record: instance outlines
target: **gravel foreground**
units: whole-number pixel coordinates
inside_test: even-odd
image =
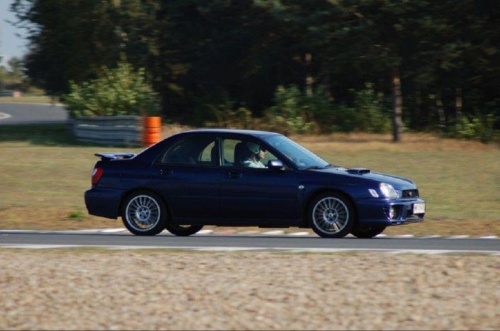
[[[147,250],[106,251],[101,250],[22,250],[2,249],[0,255],[0,329],[73,330],[77,329],[94,330],[118,329],[122,330],[177,329],[216,330],[239,329],[291,330],[298,329],[360,329],[495,330],[500,329],[500,257],[476,255],[398,255],[382,253],[302,254],[262,252],[211,253]]]

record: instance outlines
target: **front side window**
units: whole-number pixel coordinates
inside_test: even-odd
[[[234,139],[223,139],[221,144],[222,148],[222,165],[226,167],[238,167],[261,168],[266,168],[269,160],[278,159],[263,146],[250,140]]]
[[[181,139],[172,145],[160,158],[160,163],[169,164],[194,165],[198,165],[213,166],[217,165],[217,146],[215,137],[211,136],[195,136],[191,137],[186,137]]]

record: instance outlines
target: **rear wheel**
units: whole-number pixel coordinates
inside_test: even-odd
[[[122,219],[125,226],[130,232],[136,235],[146,235],[150,236],[155,235],[164,230],[166,221],[166,209],[162,200],[154,193],[146,191],[139,191],[132,194],[124,201],[122,213]]]
[[[203,227],[203,225],[177,225],[168,224],[165,228],[170,232],[175,235],[178,236],[189,236],[194,234],[200,231]]]
[[[358,229],[352,229],[351,234],[359,238],[372,238],[383,232],[385,230],[386,226],[371,226],[373,227]]]
[[[341,238],[347,235],[352,229],[354,221],[354,209],[348,199],[344,195],[336,193],[326,193],[315,198],[310,205],[308,213],[310,225],[315,233],[322,237],[329,238]]]

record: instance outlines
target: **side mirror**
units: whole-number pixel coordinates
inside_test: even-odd
[[[276,160],[269,160],[267,165],[269,169],[280,170],[284,170],[284,166],[282,161],[280,160],[274,159]]]

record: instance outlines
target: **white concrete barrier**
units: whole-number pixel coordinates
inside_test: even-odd
[[[115,145],[138,146],[142,146],[142,121],[140,116],[107,116],[105,117],[80,117],[71,120],[72,129],[74,134],[79,141],[89,142],[106,145]]]

